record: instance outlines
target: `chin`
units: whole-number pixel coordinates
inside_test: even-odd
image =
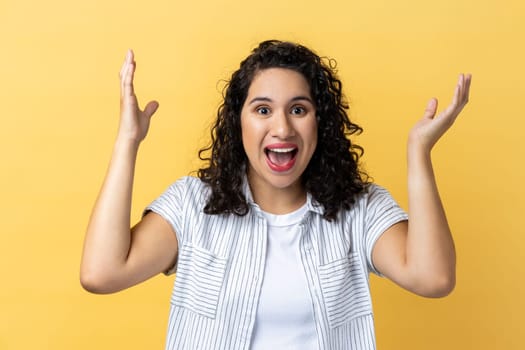
[[[273,186],[275,188],[284,190],[285,189],[296,186],[300,183],[300,177],[297,177],[290,174],[291,175],[283,174],[277,174],[279,175],[272,174],[271,178],[267,178],[267,182]]]

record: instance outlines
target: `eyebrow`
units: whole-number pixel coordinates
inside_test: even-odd
[[[312,104],[313,105],[314,104],[310,97],[304,96],[296,96],[290,100],[291,102],[300,101],[306,101]],[[255,97],[248,103],[250,104],[254,104],[252,103],[262,101],[265,102],[273,102],[273,100],[271,98],[267,97]]]

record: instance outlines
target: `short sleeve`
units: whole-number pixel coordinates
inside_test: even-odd
[[[145,208],[143,215],[147,214],[150,211],[157,213],[167,221],[172,227],[176,235],[179,246],[181,245],[184,240],[184,217],[183,213],[184,203],[187,196],[187,192],[188,178],[186,177],[177,181],[168,187],[166,191],[163,193],[149,205]],[[177,263],[164,273],[168,275],[175,272]]]
[[[408,216],[404,210],[400,207],[387,190],[377,185],[373,184],[368,187],[368,198],[366,206],[365,223],[365,232],[366,236],[365,243],[365,248],[368,266],[370,271],[380,276],[380,272],[374,267],[372,260],[372,253],[374,245],[382,234],[391,226],[401,221],[408,220]]]

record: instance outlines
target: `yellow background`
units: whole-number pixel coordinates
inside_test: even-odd
[[[160,106],[138,160],[132,219],[137,220],[143,207],[162,192],[173,180],[197,168],[196,151],[207,141],[209,124],[220,101],[221,79],[226,79],[259,40],[276,38],[300,41],[320,53],[337,59],[341,78],[352,106],[351,116],[366,129],[356,141],[364,146],[366,169],[406,207],[405,142],[409,128],[420,116],[429,97],[437,96],[443,106],[448,103],[459,72],[473,72],[471,103],[433,153],[440,189],[457,245],[458,263],[457,287],[449,298],[433,300],[413,296],[385,280],[372,278],[378,349],[522,349],[524,306],[524,213],[524,148],[523,144],[525,83],[524,55],[525,9],[522,0],[342,1],[267,0],[252,2],[238,0],[206,1],[0,0],[0,160],[1,229],[0,236],[0,349],[161,349],[164,345],[169,299],[173,278],[160,276],[127,291],[108,296],[91,295],[80,288],[78,270],[85,227],[108,162],[118,122],[119,92],[118,73],[127,48],[134,48],[138,65],[136,84],[140,100],[158,99]]]

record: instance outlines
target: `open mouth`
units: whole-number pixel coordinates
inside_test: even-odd
[[[287,147],[271,148],[267,147],[264,149],[265,155],[266,153],[267,162],[271,169],[275,171],[286,171],[292,168],[295,163],[297,152],[298,154],[298,147]]]

